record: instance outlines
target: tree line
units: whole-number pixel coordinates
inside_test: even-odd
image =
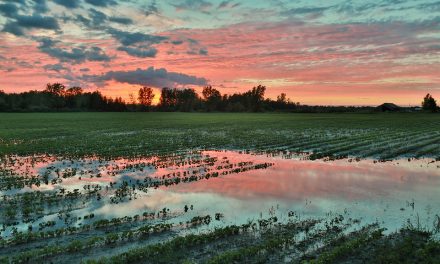
[[[5,112],[29,112],[62,111],[175,111],[190,112],[194,111],[207,112],[217,112],[221,111],[238,112],[254,112],[278,110],[292,110],[298,107],[299,103],[291,102],[284,93],[280,95],[277,100],[265,99],[264,95],[267,87],[259,85],[244,93],[236,93],[232,95],[223,95],[216,89],[210,86],[204,88],[201,96],[193,89],[162,88],[157,104],[153,104],[155,97],[154,90],[150,87],[143,87],[139,89],[136,97],[131,93],[129,103],[118,97],[113,99],[102,95],[99,91],[91,92],[84,92],[81,87],[74,87],[68,88],[64,85],[60,83],[49,84],[49,83],[43,91],[31,91],[20,93],[6,93],[0,90],[0,111]]]
[[[7,112],[34,112],[67,111],[126,111],[126,103],[120,98],[113,99],[104,96],[99,92],[84,92],[82,88],[78,87],[72,87],[67,89],[63,84],[57,83],[52,84],[47,84],[46,89],[42,91],[31,91],[20,93],[5,93],[0,90],[0,111]]]
[[[200,96],[194,89],[187,88],[181,89],[165,87],[161,89],[157,104],[153,104],[155,97],[153,87],[143,87],[138,90],[137,95],[131,94],[128,103],[119,97],[113,99],[103,95],[98,91],[85,93],[81,87],[67,87],[60,83],[48,83],[44,91],[31,91],[20,93],[6,93],[0,90],[0,112],[39,112],[62,111],[165,111],[173,112],[175,111],[188,112],[253,112],[274,111],[297,112],[364,112],[373,111],[375,107],[333,106],[310,106],[291,101],[285,93],[281,93],[276,100],[264,97],[266,90],[265,86],[259,85],[245,92],[230,95],[221,93],[211,86],[204,87]],[[422,109],[429,111],[437,111],[438,107],[434,98],[429,93],[422,103]]]

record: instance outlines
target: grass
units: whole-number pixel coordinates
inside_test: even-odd
[[[312,151],[318,155],[349,155],[382,158],[393,158],[399,156],[414,156],[418,155],[436,157],[440,157],[440,149],[428,147],[440,143],[440,115],[433,114],[411,113],[333,114],[224,113],[9,113],[0,115],[0,155],[11,154],[22,154],[45,153],[75,156],[97,154],[103,156],[129,156],[171,153],[198,148],[220,148],[261,150],[265,151],[279,149],[294,151]]]

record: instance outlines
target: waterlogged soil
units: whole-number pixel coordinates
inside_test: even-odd
[[[265,219],[276,219],[276,223],[288,223],[293,217],[297,220],[330,218],[340,216],[351,221],[347,230],[354,230],[368,224],[377,223],[386,229],[385,233],[392,233],[406,224],[429,229],[434,227],[440,216],[440,162],[432,159],[404,159],[382,162],[367,159],[311,160],[309,154],[283,152],[261,153],[209,150],[162,156],[130,158],[110,158],[94,156],[70,158],[46,155],[42,156],[3,156],[0,163],[0,193],[2,201],[0,205],[1,240],[0,257],[54,245],[66,245],[79,239],[83,241],[116,233],[131,232],[130,238],[95,244],[84,252],[70,254],[68,260],[74,262],[80,259],[115,255],[136,247],[166,241],[178,235],[197,234],[232,225],[240,225]],[[49,235],[42,238],[22,239],[20,235],[39,232]],[[138,230],[146,225],[158,227],[146,235]],[[156,226],[167,223],[168,227]]]

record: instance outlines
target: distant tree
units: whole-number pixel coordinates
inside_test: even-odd
[[[286,93],[280,93],[282,94],[278,95],[276,100],[266,99],[265,101],[265,105],[266,109],[273,111],[281,111],[292,110],[296,108],[297,106],[297,104],[293,102],[288,98],[287,97]]]
[[[277,97],[277,102],[280,103],[287,103],[287,98],[286,93],[282,93],[278,96]]]
[[[260,85],[256,86],[258,87],[253,87],[253,89],[251,91],[253,95],[261,101],[264,100],[264,95],[266,90],[266,86]]]
[[[183,89],[179,90],[175,89],[175,93],[177,98],[177,110],[181,111],[186,112],[194,111],[200,103],[201,102],[199,97],[195,91],[194,89]]]
[[[265,86],[259,85],[256,87],[254,87],[250,90],[244,93],[235,93],[230,96],[224,97],[223,100],[226,106],[226,111],[239,111],[258,112],[264,110],[264,95],[266,88]]]
[[[84,90],[80,87],[72,87],[66,90],[65,89],[64,96],[65,106],[70,109],[77,109],[81,108],[81,105],[79,97],[82,95],[83,91]]]
[[[221,95],[219,91],[211,86],[207,86],[203,89],[202,93],[204,100],[208,100],[212,98],[221,98]]]
[[[105,109],[105,102],[106,100],[99,91],[96,91],[88,95],[88,104],[87,108],[94,111],[104,111]]]
[[[161,95],[160,99],[159,106],[163,111],[174,111],[176,107],[177,103],[177,98],[176,89],[172,89],[167,87],[163,87],[161,91]]]
[[[185,112],[197,110],[201,108],[202,101],[195,91],[194,89],[188,89],[190,88],[182,89],[170,88],[164,87],[161,91],[161,96],[159,101],[158,108],[163,111],[185,111]]]
[[[423,102],[422,103],[422,109],[427,111],[431,111],[433,112],[437,111],[437,104],[435,99],[428,93],[424,98]]]
[[[58,110],[64,108],[66,102],[64,97],[65,95],[66,88],[63,84],[59,83],[53,83],[55,84],[48,83],[46,86],[45,92],[51,95],[51,97],[49,100],[50,103],[49,108],[56,109]],[[21,108],[27,108],[23,106],[22,106]]]
[[[64,94],[64,96],[77,96],[82,94],[83,93],[83,89],[80,87],[72,87],[68,89],[67,89]]]
[[[141,105],[148,108],[151,107],[153,100],[155,96],[151,87],[143,87],[139,89],[138,94],[138,100]]]
[[[261,85],[256,86],[258,87],[253,87],[253,89],[244,94],[248,97],[248,109],[255,112],[263,110],[262,105],[264,98],[266,87]]]
[[[220,92],[216,89],[211,86],[208,86],[203,89],[202,93],[205,103],[207,112],[208,111],[213,111],[218,110],[220,104],[222,100],[222,96]]]
[[[46,85],[46,89],[45,91],[54,95],[60,96],[64,96],[65,90],[66,88],[63,84],[59,83],[55,83],[53,84],[49,83]]]

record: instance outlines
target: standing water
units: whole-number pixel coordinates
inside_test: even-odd
[[[308,160],[306,155],[261,155],[230,151],[202,151],[181,155],[174,155],[161,157],[104,159],[99,157],[85,157],[81,159],[69,159],[51,156],[25,157],[11,156],[3,158],[0,169],[4,173],[1,194],[4,202],[0,207],[3,227],[2,236],[9,237],[14,229],[25,232],[31,226],[39,226],[42,231],[72,226],[79,227],[100,219],[110,219],[148,215],[156,222],[185,223],[198,216],[215,216],[216,220],[209,228],[244,223],[253,220],[275,216],[281,221],[286,220],[293,213],[303,218],[317,218],[338,215],[360,220],[364,223],[378,222],[391,232],[409,223],[431,228],[440,210],[440,204],[436,202],[440,197],[440,162],[424,159],[417,160],[407,159],[384,162],[369,160]],[[36,196],[44,198],[33,206]]]

